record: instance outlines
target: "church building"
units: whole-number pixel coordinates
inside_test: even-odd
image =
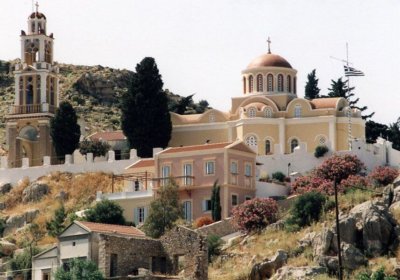
[[[268,52],[252,60],[247,67],[242,71],[243,95],[239,97],[232,97],[230,112],[224,112],[214,109],[209,110],[202,114],[188,115],[171,114],[173,129],[169,146],[183,146],[209,143],[230,142],[238,140],[243,141],[260,155],[292,153],[295,147],[303,144],[308,152],[313,152],[317,146],[322,144],[326,145],[333,151],[348,150],[350,139],[355,138],[365,138],[365,123],[361,117],[361,112],[356,109],[350,109],[347,100],[343,98],[322,98],[309,100],[297,97],[297,72],[285,58],[270,52],[270,39],[269,41]]]
[[[28,17],[28,32],[21,31],[21,61],[15,65],[15,101],[6,117],[7,144],[9,148],[8,159],[8,163],[9,167],[17,167],[21,166],[23,158],[28,158],[30,166],[42,165],[44,156],[52,157],[53,153],[52,141],[50,135],[50,119],[53,117],[59,102],[58,85],[59,81],[57,76],[59,71],[53,60],[53,34],[47,35],[47,23],[46,16],[38,11],[38,3],[35,11]]]

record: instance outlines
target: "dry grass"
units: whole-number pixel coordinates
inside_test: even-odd
[[[111,192],[111,178],[110,174],[102,173],[95,173],[73,174],[56,172],[40,178],[37,181],[48,185],[50,189],[50,193],[37,202],[26,203],[22,203],[22,192],[30,183],[26,180],[22,181],[19,185],[15,186],[9,194],[3,196],[1,200],[5,202],[8,208],[1,212],[1,216],[7,216],[21,214],[30,209],[39,209],[40,215],[35,219],[34,223],[38,225],[38,230],[43,233],[43,238],[38,241],[38,244],[47,244],[54,243],[55,239],[45,235],[46,229],[46,222],[52,218],[55,210],[60,206],[61,202],[55,197],[62,191],[68,194],[68,199],[63,203],[67,213],[70,213],[88,208],[95,200],[97,191],[107,192]],[[23,243],[28,238],[26,231],[22,231],[12,237],[18,241],[18,243]],[[122,184],[118,183],[115,187],[115,191],[121,190]]]
[[[339,196],[339,206],[341,211],[345,211],[346,212],[353,208],[355,206],[369,200],[373,197],[374,193],[357,189],[355,190],[349,191],[349,192],[343,195]]]

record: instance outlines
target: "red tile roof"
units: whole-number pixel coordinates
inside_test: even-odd
[[[209,144],[195,145],[191,146],[175,147],[169,148],[161,152],[160,154],[164,154],[175,153],[193,151],[198,151],[203,150],[216,149],[223,148],[233,143],[231,142],[225,142],[223,143],[217,143]]]
[[[109,132],[98,132],[91,135],[88,137],[92,140],[96,140],[111,141],[125,140],[126,138],[122,131],[113,131]]]
[[[140,160],[128,167],[129,168],[137,168],[150,167],[155,165],[155,163],[154,159],[142,159]]]
[[[116,234],[134,236],[146,236],[143,232],[136,228],[135,227],[118,225],[107,224],[97,223],[82,221],[74,221],[79,225],[85,227],[92,232]]]

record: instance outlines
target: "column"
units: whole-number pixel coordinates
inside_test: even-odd
[[[45,56],[44,58],[45,50],[45,41],[42,39],[40,39],[39,42],[39,62],[45,61]]]
[[[286,145],[285,140],[286,140],[285,125],[285,121],[283,118],[279,120],[279,141],[281,148],[281,153],[284,154],[286,149]]]
[[[332,151],[336,151],[336,119],[335,117],[330,120],[329,121],[329,139],[331,143],[331,147]]]
[[[16,141],[17,131],[16,127],[17,123],[7,123],[7,143],[9,147],[8,156],[8,165],[10,168],[15,167],[15,165],[17,157],[17,152]]]
[[[47,98],[46,89],[47,91],[47,77],[46,73],[40,73],[41,80],[40,91],[40,102],[41,104],[46,103],[48,103]]]
[[[20,106],[20,92],[19,94],[20,86],[20,77],[19,75],[15,75],[15,102],[14,104],[18,106],[19,104]]]
[[[49,121],[47,120],[39,120],[39,158],[43,158],[45,156],[51,156],[51,147],[49,139],[50,135],[49,125]]]

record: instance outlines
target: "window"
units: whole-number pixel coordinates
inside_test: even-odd
[[[272,112],[271,108],[267,107],[269,108],[265,108],[264,110],[264,114],[265,118],[271,118],[272,116]]]
[[[231,205],[234,206],[238,205],[238,195],[234,194],[232,194],[231,199]]]
[[[183,203],[183,207],[184,219],[187,221],[191,221],[192,219],[192,202],[190,201],[184,201]]]
[[[253,77],[251,74],[249,77],[249,91],[250,93],[253,92],[253,85],[254,87],[253,82]]]
[[[137,207],[135,210],[135,221],[134,221],[136,226],[144,223],[147,215],[147,211],[146,207]]]
[[[247,91],[246,83],[246,79],[247,78],[243,77],[243,92],[246,93]]]
[[[246,138],[245,143],[250,147],[255,150],[257,150],[257,140],[256,136],[252,135],[251,135]]]
[[[268,74],[267,76],[267,80],[268,92],[272,92],[273,90],[274,85],[273,82],[273,76],[272,74]]]
[[[50,271],[48,270],[42,270],[42,280],[48,280],[52,279],[50,277]]]
[[[297,79],[298,78],[294,77],[293,85],[294,93],[295,95],[297,92]]]
[[[234,174],[238,174],[238,165],[237,161],[232,161],[231,164],[231,173]]]
[[[261,74],[258,74],[257,77],[257,92],[262,92],[263,90],[263,78]]]
[[[110,277],[114,277],[118,275],[118,255],[116,254],[111,254],[110,257]]]
[[[192,169],[192,164],[190,163],[185,163],[183,166],[184,183],[184,185],[192,185]]]
[[[171,166],[169,165],[166,165],[162,166],[162,173],[161,178],[162,176],[162,182],[161,180],[162,185],[164,185],[168,183],[170,175],[171,175]]]
[[[256,116],[256,108],[254,107],[250,107],[248,110],[248,117],[251,118],[255,118]]]
[[[266,155],[271,153],[271,144],[270,140],[266,140],[265,143],[265,153]]]
[[[322,136],[319,138],[319,144],[322,145],[326,144],[326,138]]]
[[[207,161],[205,164],[205,171],[206,175],[211,175],[215,174],[215,162],[213,161]]]
[[[252,167],[250,163],[246,163],[245,166],[245,176],[249,176],[248,177],[252,176]]]
[[[293,153],[295,148],[297,147],[299,143],[297,139],[293,139],[291,142],[291,152]]]
[[[289,92],[290,94],[291,90],[291,77],[289,74],[287,77],[287,83],[286,84],[287,88],[287,92]]]
[[[210,211],[211,211],[211,200],[209,199],[204,199],[202,202],[202,208],[203,212]]]
[[[76,242],[74,242],[76,241],[72,242],[72,246],[76,246]]]
[[[246,200],[251,200],[253,198],[250,196],[245,196],[245,200],[248,201]]]
[[[301,116],[301,107],[300,105],[296,105],[294,111],[294,117],[296,118],[300,118]]]
[[[283,92],[283,76],[284,75],[280,74],[278,76],[278,92]]]

